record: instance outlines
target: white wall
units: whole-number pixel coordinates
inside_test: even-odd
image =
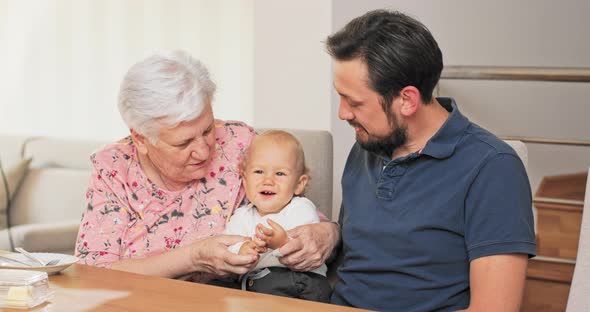
[[[329,56],[324,52],[323,41],[331,31],[331,1],[303,0],[298,1],[276,0],[255,0],[254,5],[254,115],[254,126],[276,128],[297,128],[330,130],[331,65]]]
[[[134,63],[156,50],[163,49],[184,49],[205,62],[218,85],[214,108],[216,117],[224,119],[236,119],[253,122],[253,0],[153,0],[137,1],[103,0],[63,0],[49,1],[21,0],[0,0],[0,112],[0,133],[105,139],[111,140],[127,135],[128,131],[123,124],[116,107],[117,92],[124,73]]]
[[[498,1],[438,0],[395,1],[388,0],[336,1],[333,8],[333,29],[338,30],[351,19],[372,9],[383,8],[397,9],[418,18],[429,28],[437,40],[443,52],[445,65],[478,65],[564,67],[590,67],[590,42],[588,38],[590,2],[583,0],[571,0],[557,3],[549,0]],[[552,138],[579,139],[590,139],[590,128],[587,121],[590,111],[588,100],[590,84],[538,82],[442,80],[440,84],[440,94],[455,97],[461,111],[474,121],[501,135],[526,135]],[[549,146],[529,143],[529,175],[534,193],[544,175],[586,171],[590,163],[590,148]],[[353,132],[345,123],[338,120],[336,115],[338,103],[337,94],[332,95],[332,130],[335,140],[335,180],[339,181],[349,148],[354,142]],[[341,202],[340,185],[336,184],[334,188],[334,204]]]
[[[111,140],[127,134],[116,107],[116,96],[122,76],[131,65],[157,49],[184,49],[206,63],[218,85],[214,109],[217,118],[242,120],[258,127],[277,127],[319,129],[330,130],[330,60],[324,51],[322,42],[331,30],[331,1],[214,0],[169,0],[121,1],[64,0],[39,2],[34,0],[0,0],[0,87],[0,133],[105,139]]]
[[[398,9],[417,17],[433,32],[443,50],[445,65],[489,65],[590,67],[590,43],[587,39],[590,24],[584,16],[590,9],[590,1],[571,0],[558,3],[547,0],[500,1],[436,0],[295,1],[279,0],[186,0],[104,1],[82,0],[38,1],[30,0],[0,0],[0,133],[10,133],[108,139],[118,138],[127,132],[116,110],[116,94],[122,75],[128,67],[156,48],[183,48],[206,62],[219,86],[214,110],[218,118],[243,120],[259,127],[303,128],[332,130],[334,138],[334,206],[340,203],[340,179],[344,163],[354,139],[352,128],[337,118],[337,97],[332,86],[330,57],[324,51],[324,39],[353,18],[378,7]],[[440,93],[457,97],[461,110],[476,122],[500,134],[545,136],[559,138],[590,138],[590,128],[584,121],[590,112],[586,102],[590,84],[465,81],[442,80]],[[589,148],[563,148],[529,144],[529,172],[534,190],[543,175],[580,171],[589,165]]]

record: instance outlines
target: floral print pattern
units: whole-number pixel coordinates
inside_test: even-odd
[[[169,191],[161,188],[146,177],[138,162],[137,151],[130,137],[108,146],[90,157],[94,169],[90,181],[86,194],[87,207],[83,215],[76,243],[75,254],[84,264],[108,267],[118,260],[130,258],[143,258],[187,245],[195,241],[223,232],[228,218],[245,197],[239,173],[239,163],[255,133],[252,128],[240,122],[227,122],[216,120],[215,126],[216,136],[215,151],[209,166],[209,173],[180,191]]]

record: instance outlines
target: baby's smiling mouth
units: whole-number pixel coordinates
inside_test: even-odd
[[[277,194],[271,191],[261,191],[260,194],[264,196],[271,196]]]

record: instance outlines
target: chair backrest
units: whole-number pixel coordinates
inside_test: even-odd
[[[586,183],[585,195],[579,244],[573,278],[569,294],[566,311],[569,312],[585,312],[590,311],[590,298],[588,295],[590,292],[590,212],[590,179],[588,179]],[[590,178],[590,167],[589,169],[588,175]]]

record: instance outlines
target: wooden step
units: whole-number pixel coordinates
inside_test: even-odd
[[[571,283],[574,271],[582,219],[584,194],[586,186],[587,173],[579,173],[545,177],[541,183],[536,193],[533,201],[537,214],[536,232],[537,236],[537,257],[528,261],[527,276],[523,305],[521,311],[535,311],[560,312],[565,311]]]
[[[583,203],[587,177],[587,173],[568,174],[544,177],[535,195],[533,202],[537,212],[537,233],[538,237],[537,246],[537,255],[559,258],[575,259],[577,254],[579,236],[581,225],[583,207]]]
[[[582,219],[582,206],[564,205],[556,204],[534,203],[537,210],[537,254],[539,255],[558,258],[575,259],[577,255],[578,245]]]
[[[528,312],[536,312],[540,311],[551,312],[561,312],[565,311],[566,306],[575,265],[575,261],[571,260],[539,256],[528,261],[527,276],[522,308],[521,311]]]

